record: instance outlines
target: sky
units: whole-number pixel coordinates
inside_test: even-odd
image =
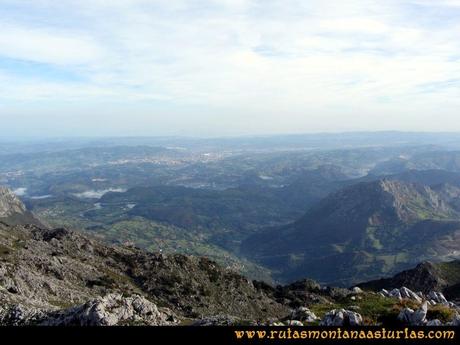
[[[460,131],[460,0],[108,0],[0,0],[0,125],[2,136],[10,137],[93,136],[166,136],[173,135],[204,136],[385,130],[424,131]]]

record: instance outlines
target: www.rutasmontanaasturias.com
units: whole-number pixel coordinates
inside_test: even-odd
[[[384,328],[363,330],[353,330],[340,328],[328,330],[300,330],[288,328],[287,329],[261,330],[234,330],[235,338],[241,340],[246,339],[269,339],[284,339],[288,340],[297,339],[335,339],[339,340],[346,339],[380,339],[384,340],[389,339],[414,340],[427,339],[450,339],[454,340],[456,337],[456,331],[447,329],[445,330],[440,329],[432,330],[428,329],[424,330],[416,330],[407,328],[395,330],[389,330]]]

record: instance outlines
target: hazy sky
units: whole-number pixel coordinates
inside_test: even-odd
[[[0,127],[4,136],[127,135],[219,135],[390,129],[409,130],[460,131],[460,0],[188,0],[0,0]]]

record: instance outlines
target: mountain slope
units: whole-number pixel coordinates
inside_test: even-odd
[[[23,225],[9,226],[0,223],[0,305],[17,304],[47,310],[72,306],[109,293],[139,294],[161,306],[168,307],[183,317],[197,318],[201,315],[215,315],[223,313],[237,317],[254,319],[282,314],[286,309],[270,299],[245,278],[229,270],[224,269],[208,259],[181,255],[171,255],[153,254],[132,247],[122,246],[111,247],[78,233],[64,229],[47,230],[34,226]]]
[[[310,207],[328,195],[329,193],[334,192],[341,188],[350,178],[345,174],[343,172],[341,168],[333,165],[323,165],[313,170],[304,171],[297,176],[291,183],[276,191],[276,193],[280,200],[294,209],[302,211]]]
[[[347,187],[331,195],[310,210],[296,222],[281,228],[273,228],[249,238],[243,245],[242,249],[248,256],[278,272],[277,277],[286,281],[306,276],[328,283],[350,284],[397,271],[428,258],[444,259],[458,256],[460,248],[460,218],[457,211],[453,208],[434,190],[426,186],[384,179],[367,183],[361,183]]]
[[[27,210],[25,206],[21,201],[12,191],[5,187],[0,186],[0,221],[4,223],[11,224],[33,224],[40,225],[40,222]]]
[[[359,287],[368,290],[378,291],[382,289],[390,289],[399,288],[405,286],[415,291],[421,291],[428,294],[431,291],[443,291],[448,299],[460,299],[460,260],[454,260],[454,261],[438,263],[426,262],[421,263],[412,269],[401,272],[390,278],[381,279],[358,284]]]
[[[311,280],[305,279],[286,286],[271,287],[265,283],[250,281],[233,271],[222,268],[214,262],[204,258],[181,255],[153,254],[131,246],[108,246],[86,235],[61,228],[47,229],[32,225],[9,225],[0,221],[0,325],[157,325],[194,324],[198,325],[261,324],[276,324],[291,325],[293,317],[296,323],[306,324],[319,322],[317,315],[326,321],[335,308],[358,309],[362,315],[355,314],[360,323],[371,324],[395,322],[399,311],[403,306],[395,299],[382,297],[373,292],[363,292],[347,289],[323,287]],[[453,310],[449,310],[442,322],[453,322]],[[345,325],[347,320],[340,321]]]
[[[284,224],[298,217],[298,213],[292,212],[290,208],[268,189],[259,192],[257,186],[252,189],[242,189],[234,188],[223,190],[215,190],[197,189],[178,186],[154,186],[150,187],[134,187],[123,193],[107,193],[99,201],[100,207],[84,214],[90,221],[100,221],[112,224],[114,220],[139,218],[180,228],[198,238],[202,238],[210,245],[219,247],[232,253],[236,253],[242,239],[253,233],[256,229],[267,226]]]

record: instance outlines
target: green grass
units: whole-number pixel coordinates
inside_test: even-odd
[[[329,304],[323,303],[310,306],[310,310],[314,312],[318,317],[322,318],[324,314],[333,309],[339,309],[341,308],[355,311],[362,315],[364,323],[368,325],[373,325],[383,323],[395,322],[401,308],[408,306],[414,308],[417,306],[412,304],[408,301],[400,302],[394,299],[381,297],[380,295],[373,293],[365,293],[356,296],[356,300],[353,300],[349,297],[340,300],[333,304]]]
[[[48,302],[52,305],[57,307],[60,309],[67,309],[72,307],[76,305],[74,304],[64,300],[48,300]]]
[[[309,308],[313,313],[314,311],[315,315],[321,318],[328,312],[331,310],[339,308],[343,308],[342,307],[340,304],[320,303],[319,304],[315,304],[310,306]]]
[[[443,278],[449,282],[456,283],[460,282],[460,260],[455,261],[439,263],[435,264],[435,265],[440,271]]]
[[[431,320],[435,319],[439,319],[441,322],[445,323],[450,321],[454,318],[455,314],[455,311],[445,306],[441,305],[437,305],[429,308],[427,315],[427,319]]]

